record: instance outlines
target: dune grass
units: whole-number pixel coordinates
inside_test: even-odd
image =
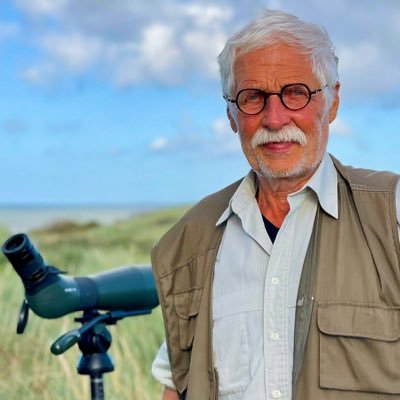
[[[23,335],[16,335],[16,324],[24,290],[19,278],[1,253],[0,260],[0,400],[50,400],[58,399],[79,400],[90,399],[89,377],[78,375],[76,368],[77,362],[81,354],[77,345],[58,357],[50,353],[50,345],[64,332],[80,326],[73,319],[81,313],[71,314],[54,320],[42,319],[31,312],[27,328]],[[122,265],[150,264],[150,251],[152,246],[161,236],[187,209],[183,207],[142,214],[128,220],[118,222],[108,226],[100,226],[93,224],[60,223],[28,234],[38,248],[48,264],[57,266],[71,275],[86,275],[95,273]],[[160,398],[161,388],[152,377],[150,370],[152,361],[164,336],[161,314],[158,306],[151,315],[124,319],[115,326],[109,328],[113,338],[113,342],[109,352],[115,364],[115,371],[104,375],[105,396],[107,400],[154,400]],[[0,229],[0,239],[2,244],[9,235],[4,229]]]

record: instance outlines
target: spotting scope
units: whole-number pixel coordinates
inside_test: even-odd
[[[20,277],[25,288],[25,298],[30,308],[39,316],[45,318],[57,318],[72,312],[89,310],[93,309],[110,311],[114,310],[131,311],[151,310],[159,304],[153,275],[149,266],[129,266],[114,268],[98,274],[79,277],[68,276],[56,267],[47,265],[40,254],[26,234],[20,233],[11,237],[4,243],[2,250]]]

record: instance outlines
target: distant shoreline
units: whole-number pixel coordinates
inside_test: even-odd
[[[42,228],[53,224],[57,222],[67,221],[81,223],[95,222],[102,224],[110,224],[118,220],[126,219],[143,212],[146,212],[168,207],[170,205],[159,205],[153,204],[151,205],[123,205],[119,206],[113,205],[92,205],[70,205],[66,206],[62,205],[6,205],[0,206],[0,224],[9,230],[11,234],[22,232],[28,232],[32,230]]]

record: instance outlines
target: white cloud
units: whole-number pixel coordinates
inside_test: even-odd
[[[375,63],[379,60],[380,56],[380,52],[377,44],[368,42],[362,42],[355,45],[348,46],[342,48],[340,52],[340,59],[341,67],[349,71],[353,69],[353,72],[361,72],[363,68],[367,67]]]
[[[159,137],[155,139],[150,143],[150,146],[149,146],[152,151],[159,151],[163,150],[167,147],[168,143],[168,140],[164,137]]]
[[[206,159],[210,157],[216,157],[235,156],[241,154],[241,148],[239,138],[231,129],[227,117],[221,117],[214,120],[209,127],[209,130],[199,130],[189,118],[185,123],[183,130],[168,138],[161,136],[154,139],[149,145],[149,149],[154,153],[161,152],[167,152],[177,157],[189,158],[193,157]]]
[[[227,37],[223,32],[219,31],[215,32],[211,36],[209,32],[199,30],[197,31],[188,32],[183,38],[183,42],[188,51],[191,56],[192,64],[196,69],[201,67],[206,76],[216,79],[219,71],[216,57],[222,49],[227,38]]]
[[[227,117],[221,117],[213,121],[212,125],[212,129],[216,137],[222,139],[232,134],[232,131],[230,127],[229,121]]]
[[[352,131],[348,123],[343,119],[339,117],[338,117],[331,123],[330,128],[330,133],[333,134],[343,136],[350,136],[352,135]]]
[[[145,28],[142,34],[142,40],[139,47],[139,56],[145,68],[154,72],[160,72],[167,71],[173,67],[175,63],[179,63],[180,53],[176,43],[175,34],[173,26],[169,26],[161,23],[155,23]]]
[[[218,28],[221,21],[228,21],[232,16],[232,10],[226,7],[222,8],[216,5],[210,4],[209,5],[205,4],[191,3],[193,4],[187,4],[182,6],[182,14],[191,17],[198,26],[208,29],[211,27]]]
[[[212,126],[212,132],[213,130],[215,140],[211,147],[214,151],[214,153],[225,155],[230,155],[237,154],[241,153],[241,148],[240,141],[237,134],[234,133],[231,128],[227,117],[222,117],[213,121]]]
[[[33,65],[29,67],[24,70],[20,73],[21,78],[33,84],[43,86],[48,85],[49,81],[53,80],[53,77],[57,75],[54,65],[50,64],[42,64],[40,65]]]
[[[359,101],[360,99],[378,97],[380,93],[390,91],[394,86],[394,82],[400,81],[400,70],[398,66],[400,62],[400,57],[396,60],[392,53],[390,53],[378,42],[362,42],[355,44],[342,47],[338,52],[340,63],[340,78],[342,85],[342,90],[346,97],[352,96]]]
[[[101,54],[102,48],[102,43],[97,38],[93,38],[76,33],[71,34],[64,34],[48,35],[44,37],[42,43],[43,47],[53,59],[60,63],[60,65],[65,67],[70,70],[73,70],[78,72],[83,71],[90,67]]]
[[[108,63],[113,71],[114,82],[121,86],[129,86],[140,82],[144,80],[150,80],[169,85],[172,85],[181,82],[182,76],[182,51],[179,47],[176,40],[176,33],[173,27],[160,23],[155,23],[145,27],[141,33],[138,41],[121,45],[108,46],[106,50],[108,53]]]
[[[27,66],[25,75],[32,75],[34,70],[36,75],[32,82],[57,79],[67,72],[84,73],[94,65],[99,66],[98,71],[118,85],[123,86],[133,85],[145,81],[159,82],[168,85],[180,84],[194,76],[217,79],[218,73],[216,58],[227,37],[226,31],[232,19],[232,12],[230,7],[222,5],[172,0],[168,3],[154,0],[152,5],[135,0],[130,1],[116,0],[112,4],[90,0],[83,2],[76,2],[72,0],[18,0],[17,4],[21,12],[27,16],[30,23],[26,28],[29,32],[30,40],[40,57],[35,57],[35,64]],[[51,63],[53,71],[59,73],[38,77],[39,72],[48,69]]]
[[[46,16],[51,16],[59,14],[63,9],[69,0],[17,0],[16,2],[19,8],[26,13],[31,16],[37,17]]]
[[[66,73],[83,74],[93,66],[101,73],[101,77],[121,86],[127,86],[150,81],[167,85],[185,84],[195,77],[218,82],[218,70],[216,57],[221,50],[228,36],[239,29],[262,8],[257,0],[239,0],[235,2],[210,0],[206,1],[194,0],[153,0],[147,3],[140,0],[86,1],[66,0],[16,0],[16,4],[28,23],[25,28],[27,36],[37,52],[32,65],[27,65],[26,75],[38,75],[30,81],[40,82],[61,77]],[[265,2],[266,7],[283,9],[326,27],[335,44],[340,58],[339,64],[343,99],[370,100],[386,94],[393,89],[393,82],[400,82],[400,49],[399,28],[400,14],[397,0],[387,0],[380,2],[373,0],[353,0],[350,8],[347,0],[337,0],[334,9],[317,0],[305,0],[301,3],[288,0],[270,0]],[[54,72],[39,78],[38,73],[50,69]]]
[[[34,84],[44,86],[49,85],[59,77],[66,73],[70,73],[75,74],[84,73],[102,57],[103,48],[101,42],[95,38],[92,38],[76,33],[70,34],[50,34],[43,37],[41,45],[47,54],[46,60],[33,64],[21,71],[21,76],[26,80]]]

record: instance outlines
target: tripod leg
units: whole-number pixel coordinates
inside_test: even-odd
[[[95,374],[90,376],[91,394],[91,399],[94,400],[104,400],[104,391],[103,374]]]

